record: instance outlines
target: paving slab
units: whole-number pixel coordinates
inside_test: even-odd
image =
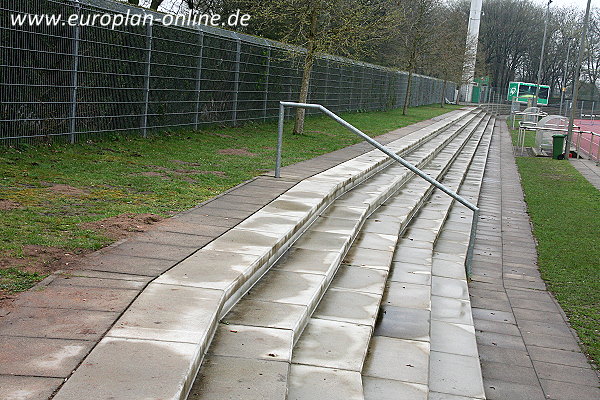
[[[547,398],[539,385],[531,386],[533,385],[525,385],[512,382],[507,382],[484,378],[484,383],[485,393],[487,400],[543,400]]]
[[[428,368],[430,348],[427,342],[398,339],[381,336],[373,336],[371,343],[372,356],[368,354],[362,374],[365,376],[421,384],[428,384],[429,372]]]
[[[478,357],[478,353],[475,338],[475,330],[472,326],[433,320],[431,322],[431,350],[441,352],[469,356],[474,357]]]
[[[293,339],[293,331],[289,330],[228,324],[219,324],[209,350],[209,354],[222,356],[248,358],[290,362]]]
[[[395,400],[400,399],[423,400],[428,400],[428,390],[427,386],[414,383],[410,383],[387,379],[374,378],[365,376],[363,379],[364,400]]]
[[[342,265],[339,268],[330,286],[330,287],[377,294],[383,292],[387,275],[385,271],[368,268],[358,267],[347,265]]]
[[[498,380],[502,381],[534,386],[538,384],[538,377],[532,365],[531,367],[526,367],[486,361],[481,363],[482,372],[486,377],[486,379]]]
[[[479,361],[478,357],[473,357],[455,354],[451,354],[434,351],[432,349],[430,360],[430,375],[429,386],[430,390],[437,392],[472,397],[480,399],[485,399],[485,393],[482,392],[483,385],[481,379],[481,375]]]
[[[303,317],[306,313],[306,306],[293,304],[255,300],[244,298],[223,318],[223,322],[240,325],[252,326],[260,326],[270,328],[288,329],[297,332]]]
[[[430,299],[431,290],[429,286],[390,281],[387,285],[386,291],[382,300],[382,304],[392,306],[429,310],[432,308],[432,303]]]
[[[560,364],[555,364],[543,362],[533,361],[533,365],[539,378],[542,379],[569,383],[595,387],[597,386],[598,378],[597,372],[591,369],[587,368],[572,367]]]
[[[568,383],[559,381],[540,379],[544,392],[549,399],[555,400],[569,400],[592,399],[596,399],[600,398],[600,389],[596,386],[590,386],[579,384]]]
[[[394,338],[424,341],[429,343],[430,337],[430,331],[429,327],[430,317],[430,310],[408,308],[389,306],[384,306],[380,308],[379,318],[374,333],[377,336],[384,336]]]
[[[473,319],[471,311],[470,302],[464,300],[435,296],[431,296],[431,306],[432,318],[441,321],[469,325],[473,325]]]
[[[398,262],[393,262],[389,278],[389,281],[410,283],[422,285],[430,285],[431,279],[431,267],[429,266],[417,264],[410,264]]]
[[[184,343],[203,343],[213,330],[221,307],[223,292],[219,290],[151,283],[117,321],[106,336],[113,337],[168,341]]]
[[[0,375],[14,375],[48,377],[65,378],[69,376],[82,359],[91,349],[95,342],[90,341],[74,340],[22,337],[0,336],[0,347],[2,351],[0,355]]]
[[[288,395],[280,398],[286,398],[290,400],[319,400],[323,399],[340,400],[363,400],[363,394],[362,382],[360,372],[348,371],[337,369],[324,368],[306,365],[292,364],[291,369]],[[260,396],[256,398],[269,398]]]
[[[85,269],[91,270],[121,274],[129,274],[143,276],[155,277],[169,269],[179,262],[179,260],[166,260],[147,256],[154,255],[154,252],[147,253],[145,256],[137,257],[110,253],[106,250],[102,251],[93,254],[86,258],[82,263]]]
[[[79,310],[105,311],[112,312],[120,312],[127,307],[138,294],[139,290],[103,288],[84,286],[68,286],[51,284],[48,286],[42,286],[21,294],[13,304],[17,306],[45,308],[55,309],[60,308]]]
[[[518,328],[516,324],[512,324],[505,322],[501,322],[491,321],[483,319],[474,319],[475,329],[482,332],[490,332],[503,334],[508,335],[521,336],[522,332]]]
[[[64,381],[60,378],[50,378],[27,376],[20,376],[0,375],[0,398],[7,400],[45,400],[49,398],[57,387]]]
[[[188,398],[190,400],[228,399],[235,400],[260,399],[284,399],[287,391],[286,377],[289,370],[289,364],[285,362],[232,357],[210,356],[206,361],[206,368],[201,369],[199,375],[191,389]]]
[[[3,318],[0,328],[0,336],[20,336],[33,338],[37,337],[46,338],[82,340],[99,340],[113,324],[119,313],[103,311],[44,308],[35,307],[19,307]]]
[[[314,318],[324,319],[365,325],[374,326],[380,301],[380,296],[376,294],[333,288],[329,288],[324,295],[313,314]]]
[[[306,327],[294,350],[292,362],[296,364],[303,364],[336,369],[341,369],[360,372],[362,368],[371,332],[371,327],[344,322],[334,321],[312,318]]]

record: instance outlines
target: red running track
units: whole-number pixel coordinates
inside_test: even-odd
[[[594,136],[589,133],[582,133],[580,139],[578,138],[580,133],[574,132],[573,137],[573,147],[575,147],[579,139],[579,144],[580,152],[591,158],[596,158],[598,154],[598,149],[600,142],[600,136]],[[575,120],[573,125],[580,126],[582,131],[591,131],[600,135],[600,121],[596,120]]]

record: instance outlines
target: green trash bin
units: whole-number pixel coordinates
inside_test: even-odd
[[[553,154],[552,158],[555,159],[563,159],[562,155],[564,151],[564,145],[565,139],[567,135],[563,134],[554,134],[553,136],[552,134],[553,142]]]

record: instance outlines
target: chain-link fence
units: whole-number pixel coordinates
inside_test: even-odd
[[[0,59],[2,70],[0,81],[0,144],[13,144],[53,139],[75,142],[117,133],[131,133],[145,136],[152,132],[181,127],[195,129],[207,124],[237,124],[244,121],[266,120],[277,117],[279,100],[297,100],[302,73],[303,50],[272,41],[205,26],[186,27],[155,24],[143,26],[124,25],[114,28],[100,25],[72,26],[66,23],[13,26],[13,15],[90,15],[96,13],[152,14],[156,19],[162,15],[109,0],[3,0],[0,4]],[[337,57],[328,56],[317,59],[312,75],[309,100],[324,105],[335,112],[386,109],[403,105],[407,81],[407,73]],[[437,103],[442,97],[443,81],[417,74],[414,78],[410,106]],[[455,86],[448,83],[446,97],[452,98]]]

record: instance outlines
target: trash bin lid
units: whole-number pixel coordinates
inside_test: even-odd
[[[555,138],[553,137],[560,138],[558,137],[563,138],[567,136],[568,135],[564,134],[553,134],[552,137]]]

